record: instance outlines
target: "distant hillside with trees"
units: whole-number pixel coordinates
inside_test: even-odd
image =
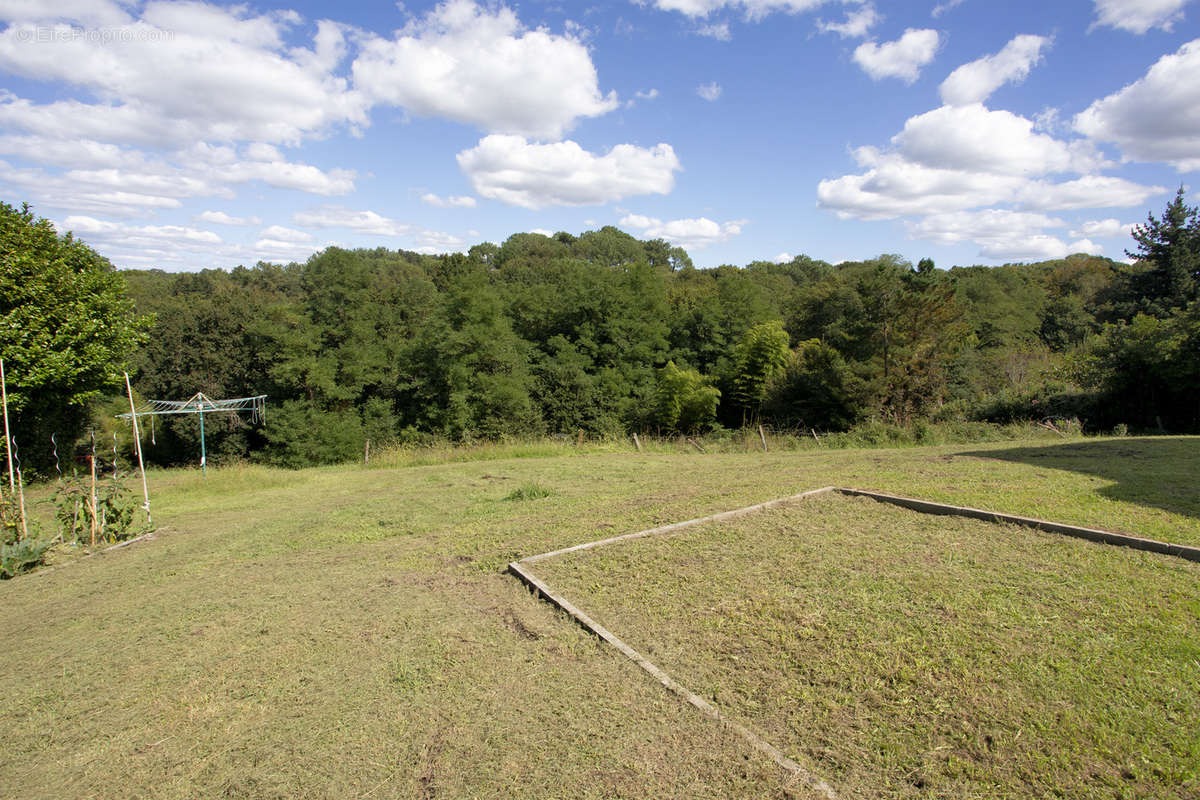
[[[551,434],[623,435],[629,432],[690,433],[760,423],[778,428],[840,430],[873,420],[903,426],[925,421],[1079,418],[1088,429],[1200,431],[1200,221],[1181,191],[1172,203],[1133,232],[1132,264],[1081,254],[1042,263],[939,269],[928,258],[914,265],[893,254],[834,266],[808,257],[699,271],[684,251],[661,240],[641,241],[611,226],[581,234],[515,234],[501,244],[483,243],[462,254],[431,256],[400,250],[327,248],[304,263],[175,274],[152,270],[121,272],[133,308],[119,313],[153,320],[130,360],[136,388],[145,397],[182,400],[201,390],[212,398],[269,394],[267,425],[249,428],[233,418],[209,420],[211,458],[250,458],[296,466],[337,461],[361,455],[363,442],[414,442],[436,437],[460,441]],[[194,420],[159,425],[149,456],[163,463],[191,462],[196,451]]]

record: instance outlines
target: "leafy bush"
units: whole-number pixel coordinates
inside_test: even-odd
[[[0,579],[10,579],[16,575],[33,569],[43,563],[46,551],[52,546],[52,540],[37,540],[33,538],[27,538],[14,543],[0,543]]]
[[[35,526],[31,535],[25,537],[22,525],[20,503],[19,499],[6,491],[0,489],[0,579],[8,579],[18,574],[35,568],[43,562],[45,553],[51,547],[52,541],[40,541]]]
[[[275,465],[296,469],[313,465],[338,463],[361,458],[365,439],[362,419],[353,411],[321,411],[308,402],[297,400],[285,402],[269,416],[263,432],[270,445],[264,459]]]
[[[1025,391],[1007,390],[987,398],[973,409],[970,416],[975,420],[997,423],[1008,423],[1049,418],[1076,418],[1093,422],[1103,415],[1098,402],[1098,395],[1067,384],[1056,382],[1047,382]]]

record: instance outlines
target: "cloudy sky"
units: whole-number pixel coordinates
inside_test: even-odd
[[[122,266],[178,270],[303,259],[328,244],[447,252],[521,231],[580,231],[614,224],[642,238],[660,237],[688,248],[699,267],[807,255],[835,262],[893,252],[943,265],[1039,260],[1082,250],[1123,259],[1130,225],[1157,211],[1200,170],[1200,4],[1182,0],[878,0],[618,0],[598,5],[567,2],[473,3],[162,2],[125,0],[0,0],[0,200],[26,202]]]

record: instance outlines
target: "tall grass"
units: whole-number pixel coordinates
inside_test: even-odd
[[[908,428],[872,420],[845,432],[828,433],[810,430],[776,430],[765,427],[761,438],[757,428],[725,429],[693,436],[640,433],[638,439],[642,452],[668,454],[696,453],[733,453],[761,451],[765,440],[767,450],[787,452],[829,449],[851,449],[889,447],[905,447],[1046,439],[1078,438],[1078,433],[1059,434],[1031,422],[1000,425],[980,422],[916,423]],[[467,443],[437,440],[422,443],[385,446],[372,450],[367,466],[381,469],[491,460],[561,457],[574,455],[629,452],[637,449],[633,437],[560,436]]]

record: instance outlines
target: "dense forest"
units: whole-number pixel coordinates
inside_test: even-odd
[[[696,270],[685,252],[661,240],[641,241],[611,226],[581,234],[516,234],[500,245],[481,243],[465,254],[430,256],[405,251],[327,248],[304,263],[176,274],[154,271],[122,271],[136,324],[145,326],[129,359],[134,385],[142,398],[185,399],[200,391],[214,398],[268,394],[267,424],[255,427],[228,415],[207,421],[212,459],[250,458],[297,466],[360,456],[364,443],[416,442],[435,437],[461,441],[552,434],[623,435],[629,432],[688,433],[762,423],[776,428],[842,430],[867,422],[909,426],[932,422],[1078,418],[1087,429],[1200,431],[1200,222],[1181,192],[1163,213],[1135,229],[1130,264],[1082,254],[1035,264],[939,269],[928,258],[914,265],[894,255],[834,266],[811,258]],[[148,456],[161,463],[195,462],[196,421],[158,422]]]

